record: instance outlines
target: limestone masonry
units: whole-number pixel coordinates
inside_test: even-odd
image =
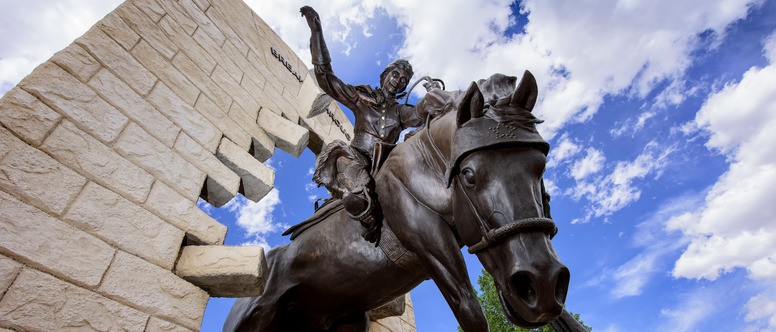
[[[262,248],[223,246],[226,228],[195,206],[199,197],[218,208],[239,194],[258,202],[274,185],[274,171],[263,164],[277,148],[298,157],[306,147],[318,154],[326,144],[336,139],[350,141],[354,129],[339,107],[319,89],[302,61],[257,14],[239,0],[128,0],[72,43],[41,65],[0,100],[0,330],[29,331],[88,330],[101,331],[199,331],[208,297],[258,296],[263,290],[267,269]],[[372,331],[415,331],[410,295],[375,312],[375,316],[398,315],[372,323]]]

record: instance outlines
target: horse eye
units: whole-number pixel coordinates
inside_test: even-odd
[[[469,187],[473,187],[475,184],[475,176],[474,171],[470,168],[464,168],[461,173],[463,179],[463,183]]]

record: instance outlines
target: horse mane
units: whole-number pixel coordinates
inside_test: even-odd
[[[480,79],[477,84],[486,102],[486,111],[485,116],[497,122],[531,131],[535,130],[535,125],[544,122],[532,114],[530,110],[520,107],[509,106],[512,96],[516,88],[517,77],[505,75],[497,73],[492,75],[487,79]]]

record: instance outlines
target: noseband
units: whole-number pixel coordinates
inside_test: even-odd
[[[558,230],[552,218],[536,217],[520,219],[494,229],[490,227],[489,223],[484,219],[466,190],[461,186],[460,173],[456,182],[459,188],[464,194],[471,210],[478,221],[482,234],[482,239],[474,245],[469,246],[468,251],[471,255],[517,233],[529,230],[541,230],[549,234],[551,239],[557,234]],[[543,194],[543,200],[548,200],[548,195]],[[543,207],[546,206],[548,202],[544,202]]]

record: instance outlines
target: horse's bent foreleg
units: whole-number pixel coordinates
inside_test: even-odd
[[[428,271],[445,298],[463,330],[468,332],[477,331],[488,332],[488,324],[483,311],[470,282],[465,262],[455,237],[447,224],[438,215],[406,198],[401,209],[394,209],[391,219],[396,221],[398,225],[391,224],[392,228],[403,245],[417,254]]]

